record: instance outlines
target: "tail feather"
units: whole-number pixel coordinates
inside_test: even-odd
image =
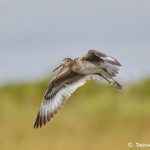
[[[109,74],[110,75],[112,76],[110,77],[114,77],[118,74],[119,68],[114,66],[109,66],[107,67],[106,68],[106,69]]]
[[[120,66],[113,64],[108,61],[106,61],[102,64],[101,65],[102,74],[108,78],[114,77],[117,76],[118,73],[120,68],[119,69]]]
[[[120,84],[112,78],[115,77],[116,77],[119,71],[119,67],[120,67],[117,63],[117,66],[114,62],[114,65],[112,62],[106,61],[102,64],[101,63],[101,67],[99,75],[101,76],[107,81],[115,87],[119,89],[123,89],[122,88],[121,84]]]
[[[120,68],[112,67],[104,67],[106,68],[101,68],[101,69],[100,73],[104,75],[106,77],[110,79],[111,78],[117,76],[119,69]]]

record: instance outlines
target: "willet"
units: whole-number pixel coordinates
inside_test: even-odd
[[[35,128],[41,127],[41,126],[46,124],[58,111],[64,104],[65,102],[71,95],[75,90],[81,86],[86,83],[87,80],[92,78],[96,79],[103,78],[115,87],[119,89],[123,88],[122,87],[117,81],[115,81],[113,77],[114,77],[118,74],[119,68],[121,65],[116,59],[101,52],[99,52],[95,50],[89,50],[85,56],[74,59],[69,58],[65,58],[60,66],[56,68],[53,72],[60,68],[61,68],[59,72],[52,80],[45,94],[39,111],[35,122],[34,127]]]

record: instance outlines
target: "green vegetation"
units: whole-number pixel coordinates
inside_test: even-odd
[[[60,150],[128,150],[128,142],[150,143],[150,80],[145,80],[135,85],[128,85],[122,90],[118,90],[108,85],[98,83],[92,81],[77,90],[67,102],[63,109],[43,128],[36,130],[33,129],[34,121],[43,96],[47,87],[49,81],[45,80],[38,83],[33,83],[13,85],[7,85],[0,88],[0,149],[5,150],[39,150],[43,149]]]

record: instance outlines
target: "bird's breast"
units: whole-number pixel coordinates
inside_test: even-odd
[[[81,60],[80,59],[76,60],[76,62],[74,64],[72,69],[74,70],[72,71],[82,74],[91,74],[99,72],[99,68],[100,68],[98,64],[92,63],[88,61],[84,60]]]

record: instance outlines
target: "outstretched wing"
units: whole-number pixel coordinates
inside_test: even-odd
[[[118,60],[112,57],[107,55],[102,52],[100,52],[96,50],[89,50],[88,53],[82,58],[86,60],[86,61],[95,62],[93,63],[98,62],[97,64],[99,64],[99,68],[100,66],[102,76],[104,76],[106,78],[110,78],[114,77],[118,74],[119,68],[121,65]]]
[[[84,57],[85,60],[90,61],[97,61],[95,60],[102,62],[109,63],[116,66],[121,66],[121,64],[117,61],[118,60],[114,58],[105,54],[102,52],[95,50],[89,50],[88,52]]]
[[[72,72],[71,72],[67,74],[64,74],[55,78],[50,84],[46,92],[42,103],[35,122],[34,127],[35,128],[41,127],[41,126],[46,124],[58,111],[63,105],[65,102],[77,88],[81,86],[86,83],[87,77],[84,75],[79,74]]]

